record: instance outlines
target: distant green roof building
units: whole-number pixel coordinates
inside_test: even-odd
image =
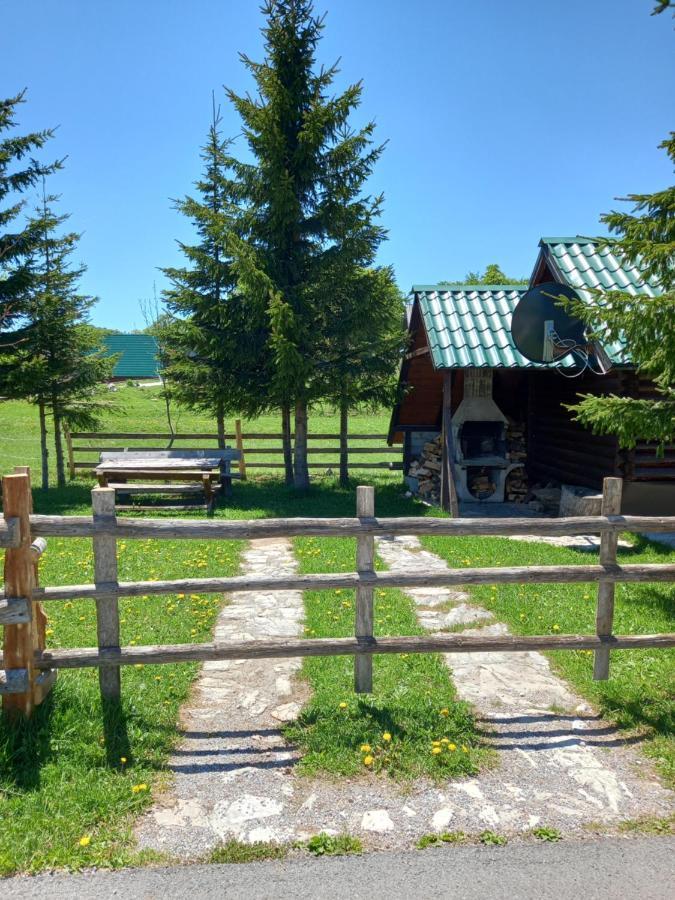
[[[157,342],[155,337],[147,334],[121,333],[106,335],[103,339],[103,343],[107,351],[107,355],[120,355],[113,370],[113,378],[158,378]]]

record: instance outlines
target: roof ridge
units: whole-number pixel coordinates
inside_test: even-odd
[[[488,291],[509,290],[526,292],[529,288],[525,285],[516,283],[498,284],[469,283],[455,283],[449,284],[443,283],[427,285],[413,285],[410,292],[414,293],[443,290],[443,292],[458,291],[462,291],[468,288],[474,290]]]

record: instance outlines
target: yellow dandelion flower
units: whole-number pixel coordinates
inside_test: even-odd
[[[462,745],[461,749],[463,753],[468,753],[469,751],[468,747],[466,745]]]
[[[455,744],[451,742],[448,745],[448,750],[454,752],[457,748]]]
[[[347,702],[343,701],[342,700],[339,704],[339,708],[342,709],[346,709],[348,706]]]
[[[560,631],[560,627],[557,623],[552,626],[552,630],[557,632]]]
[[[440,747],[441,743],[439,740],[436,740],[432,741],[432,747]]]
[[[447,737],[443,737],[441,740],[441,744],[447,744],[449,743],[449,739]]]
[[[127,758],[125,757],[121,757],[120,760],[121,764],[123,764],[123,765],[127,763]]]
[[[54,632],[52,628],[49,628],[45,630],[45,634],[46,636],[50,636],[53,635]]]
[[[146,784],[145,783],[141,783],[139,784],[133,785],[131,789],[133,793],[138,793],[146,791],[148,789]]]
[[[372,765],[374,760],[372,755],[369,755],[365,756],[363,761],[365,766],[370,766]]]
[[[369,753],[372,749],[370,745],[368,744],[365,744],[361,745],[360,749],[362,753]]]
[[[440,711],[440,715],[444,717],[448,717],[449,715],[449,709],[447,708],[442,708]]]
[[[80,847],[87,847],[90,843],[92,838],[88,835],[83,835],[79,840],[78,842]]]
[[[441,747],[439,746],[434,746],[431,751],[433,755],[437,755],[441,753]]]
[[[392,734],[388,732],[384,732],[382,736],[383,741],[388,742],[392,741]]]

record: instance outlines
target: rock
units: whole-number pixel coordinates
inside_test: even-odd
[[[300,712],[300,704],[293,702],[289,702],[278,707],[271,712],[272,717],[279,721],[288,722],[295,720]]]
[[[387,811],[382,809],[366,811],[362,818],[361,826],[364,830],[378,832],[386,832],[394,830],[394,825]]]

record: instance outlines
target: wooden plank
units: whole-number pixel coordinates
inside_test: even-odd
[[[375,447],[357,448],[348,447],[347,454],[400,454],[400,448],[387,446],[379,448]],[[308,447],[308,453],[312,455],[331,455],[339,457],[340,451],[340,447]],[[245,452],[249,455],[280,455],[282,451],[281,448],[266,447],[262,448],[250,448]]]
[[[117,492],[129,494],[148,493],[168,493],[172,494],[191,493],[203,493],[203,486],[200,482],[196,482],[183,484],[141,483],[126,483],[109,482],[107,486]],[[208,475],[202,477],[208,479]]]
[[[599,638],[603,638],[611,635],[613,622],[615,591],[614,582],[607,579],[601,579],[598,586],[596,617],[596,632]],[[621,509],[622,483],[621,478],[604,478],[601,514],[605,516],[618,515]],[[601,534],[599,556],[600,564],[609,567],[616,565],[618,540],[618,534],[605,532]],[[606,680],[609,675],[609,647],[603,644],[595,653],[593,679],[598,680]]]
[[[27,669],[10,669],[4,671],[0,670],[0,694],[3,698],[7,696],[24,694],[29,690],[30,684]],[[3,707],[5,707],[5,703],[3,699]]]
[[[33,609],[32,594],[35,583],[35,569],[30,550],[31,542],[30,516],[32,503],[29,473],[25,472],[4,476],[2,483],[3,509],[7,517],[19,519],[20,545],[5,551],[4,568],[5,598],[9,601],[19,599],[24,601],[26,614],[22,621],[5,625],[3,659],[7,674],[7,687],[3,695],[3,711],[11,715],[31,716],[34,706],[33,687],[36,674],[34,664],[35,654],[39,649],[39,623]],[[25,674],[20,677],[23,690],[16,689],[19,677],[12,675],[10,670],[20,670]]]
[[[161,645],[128,647],[117,650],[100,650],[96,647],[46,651],[36,664],[42,668],[72,669],[87,667],[147,664],[165,664],[189,661],[211,661],[231,659],[250,659],[355,655],[363,653],[363,645],[355,638],[341,638],[260,640],[256,641],[230,641],[223,643]],[[612,636],[603,640],[596,635],[542,635],[538,636],[496,635],[438,634],[373,638],[369,650],[370,654],[389,653],[527,652],[550,650],[594,650],[606,642],[612,649],[639,649],[650,648],[663,649],[675,647],[675,633]]]
[[[137,433],[125,432],[71,432],[71,437],[75,439],[99,440],[188,440],[193,439],[217,441],[218,435],[214,432],[179,433],[175,434],[154,432],[141,432]],[[244,439],[277,440],[281,441],[282,437],[281,433],[271,432],[243,432]],[[387,434],[369,434],[349,434],[349,439],[387,441]],[[339,440],[339,433],[308,433],[308,440]],[[225,434],[226,440],[231,440],[235,438],[235,434]],[[295,434],[291,433],[291,438],[295,439]]]
[[[252,591],[356,589],[360,584],[371,585],[374,589],[461,586],[474,584],[565,583],[591,583],[606,580],[612,583],[654,583],[675,581],[675,564],[630,564],[625,566],[604,567],[595,565],[449,569],[443,572],[353,572],[329,574],[321,573],[283,577],[273,575],[257,577],[243,576],[152,581],[121,582],[106,587],[106,591],[119,597],[184,593],[214,593]],[[83,584],[37,588],[34,595],[47,602],[96,597],[97,588],[95,584]]]
[[[236,446],[239,453],[239,474],[242,481],[247,480],[246,473],[246,464],[242,432],[241,423],[241,419],[235,419],[235,426]]]
[[[511,519],[495,518],[491,519],[415,517],[375,518],[364,521],[354,518],[303,518],[236,520],[143,519],[121,518],[95,522],[89,516],[31,515],[30,520],[33,535],[62,537],[91,537],[95,534],[110,534],[119,538],[196,539],[242,540],[282,536],[358,536],[364,534],[387,535],[403,534],[448,536],[471,535],[511,536],[518,535],[560,536],[600,533],[605,530],[615,533],[626,532],[648,532],[663,533],[675,531],[675,517],[627,516],[586,516],[545,519]]]
[[[31,618],[31,613],[29,607],[29,601],[25,598],[10,598],[2,597],[0,600],[0,625],[10,625],[30,622]]]
[[[149,469],[145,470],[137,469],[124,469],[118,468],[110,469],[100,466],[97,470],[97,475],[107,480],[140,479],[164,481],[179,478],[185,480],[190,480],[201,484],[204,468],[195,468],[188,470]],[[217,467],[208,472],[213,479],[219,479],[221,470]]]
[[[11,516],[0,516],[0,549],[5,548],[15,548],[19,546],[21,542],[21,533],[20,518]]]
[[[67,461],[70,481],[75,478],[74,451],[71,432],[67,426],[63,426],[63,432],[65,440],[67,452]]]
[[[94,575],[97,588],[96,598],[97,620],[97,639],[100,652],[119,649],[120,637],[120,630],[117,594],[105,592],[106,585],[116,585],[118,575],[116,538],[112,535],[100,533],[93,537],[94,567]],[[115,520],[115,491],[110,488],[94,488],[92,492],[93,523],[103,523]],[[103,702],[119,702],[121,697],[121,686],[119,668],[102,665],[99,670],[99,685]]]
[[[372,585],[368,582],[374,575],[374,563],[375,559],[374,540],[373,535],[362,535],[357,538],[356,566],[358,574],[366,577],[359,581],[356,592],[355,615],[355,636],[358,644],[362,647],[370,647],[373,639],[373,601],[374,593]],[[355,656],[354,665],[354,674],[355,692],[360,693],[372,693],[372,655],[364,653],[360,653]],[[356,511],[360,520],[371,519],[375,516],[374,491],[373,486],[358,486],[356,494]]]
[[[459,509],[455,483],[454,466],[454,453],[452,429],[451,401],[452,389],[452,370],[443,370],[442,423],[442,457],[441,480],[441,504],[443,509],[449,512],[456,519],[459,515]]]

